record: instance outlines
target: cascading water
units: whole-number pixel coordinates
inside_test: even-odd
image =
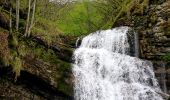
[[[166,72],[165,63],[163,62],[161,62],[161,68],[162,66],[161,70],[161,74],[160,78],[162,79],[160,79],[161,81],[162,86],[161,84],[162,88],[162,89],[164,93],[167,93],[166,78]]]
[[[139,38],[138,33],[135,33],[134,31],[134,36],[135,42],[134,40],[135,48],[135,55],[134,53],[135,57],[139,57],[139,41],[138,36]]]
[[[79,48],[75,50],[74,54],[74,58],[75,62],[73,65],[73,73],[75,77],[75,84],[74,88],[75,94],[74,93],[75,100],[164,100],[159,93],[162,93],[155,78],[151,63],[147,61],[140,60],[139,58],[129,56],[130,46],[128,42],[128,38],[127,34],[130,27],[118,27],[120,28],[115,28],[111,30],[101,31],[96,32],[89,35],[83,38],[82,42]]]

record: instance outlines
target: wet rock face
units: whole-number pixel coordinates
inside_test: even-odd
[[[11,73],[11,69],[8,67],[1,67],[0,65],[0,73],[1,71],[0,78],[0,89],[1,87],[0,94],[0,99],[3,100],[19,99],[20,100],[72,100],[72,97],[67,95],[67,94],[57,89],[52,85],[48,85],[50,84],[45,80],[44,79],[37,76],[26,71],[21,71],[21,75],[15,83],[12,77],[14,75]]]
[[[168,68],[168,64],[165,62],[159,61],[155,61],[153,62],[154,66],[155,76],[157,77],[159,84],[163,92],[170,94],[170,83],[169,85],[170,79],[170,71],[169,73],[170,69]]]
[[[140,58],[149,60],[153,61],[155,72],[158,80],[160,84],[162,89],[164,88],[164,83],[166,83],[167,93],[169,93],[170,95],[170,85],[169,87],[170,81],[170,64],[166,62],[168,61],[162,62],[163,59],[161,58],[168,53],[170,53],[170,0],[150,0],[149,6],[145,9],[143,14],[131,14],[131,18],[126,21],[126,19],[123,24],[124,25],[134,27],[136,32],[138,32],[139,36],[139,43],[140,49],[139,54],[140,52]],[[162,63],[165,63],[165,71],[164,68],[162,66]],[[166,74],[165,75],[164,78],[162,78],[162,73]],[[119,23],[119,22],[120,21],[116,22]]]
[[[147,13],[146,13],[142,16],[143,18],[143,20],[139,20],[139,18],[133,18],[139,21],[134,21],[134,28],[135,26],[136,30],[139,30],[140,51],[140,57],[144,59],[147,59],[153,61],[155,72],[158,80],[163,90],[164,91],[170,94],[170,85],[169,87],[170,81],[170,74],[169,69],[170,71],[170,65],[166,62],[159,62],[162,61],[162,56],[167,55],[165,54],[170,53],[170,28],[169,30],[170,24],[170,1],[166,1],[164,0],[164,3],[163,1],[151,4],[148,9]],[[165,68],[162,67],[162,64],[165,63]],[[144,23],[146,24],[139,24],[136,22]],[[166,88],[165,86],[166,84]]]
[[[26,46],[28,50],[29,49],[26,53],[26,55],[22,57],[23,66],[19,77],[18,77],[16,83],[14,79],[15,76],[13,72],[11,67],[3,67],[0,61],[0,100],[18,99],[27,100],[72,100],[73,98],[73,78],[71,68],[72,70],[71,62],[72,48],[68,46],[69,45],[64,42],[67,46],[62,46],[56,43],[57,44],[54,43],[48,46],[46,46],[45,42],[41,39],[35,40],[35,38],[31,38],[26,41],[22,41],[24,46]],[[5,53],[1,51],[4,51],[4,45],[1,45],[0,52],[0,56],[1,58],[1,54],[5,54]],[[39,52],[35,51],[38,50]],[[60,49],[55,49],[58,48]]]
[[[146,59],[155,60],[160,60],[161,56],[165,55],[166,53],[170,52],[170,38],[169,29],[168,29],[170,25],[170,19],[167,17],[170,16],[170,2],[168,1],[162,4],[158,5],[150,5],[150,7],[148,13],[145,15],[143,16],[146,16],[147,24],[142,27],[137,25],[134,27],[137,27],[140,31],[140,39],[141,57]],[[140,28],[141,27],[143,28]]]

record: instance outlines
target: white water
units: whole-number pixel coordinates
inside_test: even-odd
[[[118,27],[120,28],[115,28],[111,30],[101,31],[96,32],[89,35],[83,38],[82,42],[79,48],[75,50],[74,55],[75,62],[73,66],[73,73],[75,77],[75,88],[74,86],[75,95],[74,93],[75,100],[163,100],[163,98],[158,94],[162,92],[161,91],[155,78],[151,62],[141,60],[137,58],[126,55],[129,54],[129,49],[130,49],[128,41],[127,34],[129,27]]]
[[[134,31],[134,36],[135,42],[134,40],[135,44],[134,42],[135,46],[135,57],[139,57],[139,40],[138,36],[139,38],[138,33],[135,33]]]
[[[164,93],[167,93],[167,89],[166,80],[166,72],[165,63],[163,62],[161,62],[161,68],[162,66],[161,70],[162,68],[161,73],[161,79],[162,89]]]

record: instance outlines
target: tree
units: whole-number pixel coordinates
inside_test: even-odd
[[[10,34],[12,34],[12,7],[10,7],[10,15],[9,28]]]
[[[31,31],[31,30],[33,26],[35,14],[36,2],[36,0],[33,0],[33,4],[32,6],[31,4],[31,0],[29,0],[28,8],[27,19],[26,24],[26,28],[24,36],[26,37],[27,35],[29,38]],[[31,13],[31,7],[33,6],[32,11]],[[32,12],[32,16],[30,20],[30,18]]]
[[[27,17],[26,26],[25,32],[24,36],[26,37],[28,33],[29,26],[30,16],[31,3],[31,0],[29,0],[28,9]]]
[[[33,5],[33,9],[31,21],[28,31],[28,36],[30,36],[31,30],[33,26],[35,14],[36,2],[36,0],[34,0]]]
[[[19,27],[19,14],[20,4],[20,0],[16,0],[16,31],[18,31]]]

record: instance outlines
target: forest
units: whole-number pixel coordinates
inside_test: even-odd
[[[125,26],[132,27],[132,30],[138,33],[138,38],[139,54],[138,58],[151,61],[153,64],[155,75],[157,78],[161,88],[164,93],[163,96],[168,100],[168,94],[170,94],[170,27],[170,0],[0,0],[0,89],[0,99],[5,100],[15,99],[18,100],[75,100],[103,100],[101,99],[89,99],[77,98],[73,95],[75,94],[74,83],[75,78],[74,69],[75,65],[72,65],[77,62],[79,67],[79,59],[74,58],[75,52],[78,47],[83,47],[84,37],[91,33],[94,34],[99,31],[110,29],[117,27]],[[140,100],[154,100],[156,99],[138,99]],[[130,32],[127,37],[133,37]],[[117,100],[129,100],[127,99],[114,99]],[[128,42],[134,40],[131,38]],[[111,100],[109,99],[102,99],[105,100]],[[137,99],[131,99],[134,100],[139,100]],[[157,99],[161,100],[165,99]]]

